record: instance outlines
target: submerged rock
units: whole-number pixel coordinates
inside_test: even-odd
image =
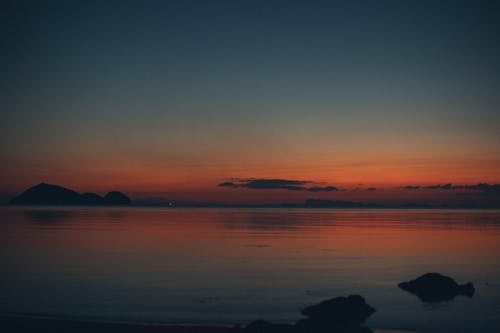
[[[427,273],[411,281],[403,282],[398,285],[400,288],[417,296],[424,302],[438,302],[450,300],[459,295],[464,295],[470,297],[472,297],[475,291],[474,285],[470,282],[460,285],[453,279],[450,277],[442,275],[438,273]]]
[[[351,295],[347,297],[339,297],[324,301],[318,304],[310,306],[302,310],[302,314],[306,316],[312,321],[317,323],[339,325],[359,325],[377,310],[367,304],[362,296],[356,295]]]

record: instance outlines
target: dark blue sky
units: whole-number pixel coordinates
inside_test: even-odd
[[[338,182],[374,182],[380,173],[379,183],[415,182],[452,181],[499,181],[500,133],[499,129],[500,55],[500,6],[494,1],[65,1],[3,1],[1,7],[1,152],[6,167],[1,179],[7,189],[16,189],[40,177],[71,182],[71,177],[94,184],[106,179],[117,184],[148,190],[149,182],[140,180],[139,173],[154,173],[162,186],[195,187],[178,180],[196,173],[201,184],[211,184],[228,177],[283,176]],[[375,166],[370,171],[358,165]]]

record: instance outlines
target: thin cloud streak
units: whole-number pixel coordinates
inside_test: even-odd
[[[339,188],[334,186],[317,186],[315,182],[306,180],[297,180],[281,179],[251,178],[249,179],[237,179],[232,181],[228,181],[220,183],[216,186],[230,188],[241,188],[265,190],[276,189],[295,191],[324,192],[330,192],[339,191]]]
[[[485,193],[500,193],[500,184],[494,184],[484,183],[472,184],[454,185],[451,183],[445,183],[443,184],[430,185],[426,186],[412,185],[401,186],[400,188],[404,190],[464,190],[477,191]]]

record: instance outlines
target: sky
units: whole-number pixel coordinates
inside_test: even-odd
[[[42,181],[83,191],[103,193],[116,188],[134,197],[155,197],[210,202],[297,202],[309,198],[360,200],[437,200],[445,196],[455,199],[460,192],[498,192],[498,188],[473,188],[477,183],[499,184],[500,180],[500,4],[493,1],[65,1],[4,1],[0,5],[0,161],[0,194],[10,196]]]

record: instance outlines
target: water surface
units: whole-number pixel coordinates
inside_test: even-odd
[[[414,330],[425,332],[489,332],[500,332],[500,211],[432,210],[214,209],[71,208],[20,207],[0,209],[0,312],[68,317],[84,319],[180,323],[245,323],[259,318],[279,322],[293,322],[301,317],[299,312],[302,307],[328,298],[356,293],[363,295],[378,311],[365,323],[372,328]],[[472,298],[458,297],[449,302],[428,305],[398,288],[397,283],[434,270],[453,277],[460,282],[474,281],[476,293]]]

